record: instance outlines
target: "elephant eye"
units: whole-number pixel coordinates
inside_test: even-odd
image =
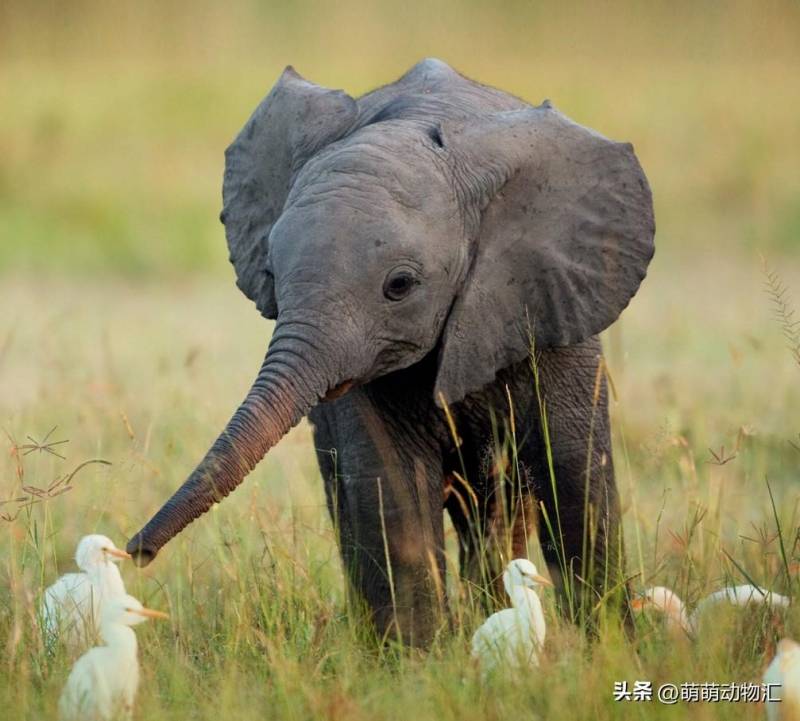
[[[418,281],[414,275],[407,269],[399,269],[391,272],[387,277],[384,283],[383,291],[386,298],[393,301],[399,301],[406,297],[413,287]]]

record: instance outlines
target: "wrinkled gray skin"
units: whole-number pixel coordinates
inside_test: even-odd
[[[615,143],[567,119],[546,103],[536,108],[505,93],[468,80],[438,60],[424,60],[396,82],[357,98],[313,85],[288,68],[226,153],[223,220],[239,287],[276,326],[263,365],[247,397],[193,474],[126,547],[144,566],[166,542],[240,484],[270,448],[306,414],[313,423],[320,466],[346,569],[380,632],[397,633],[411,644],[428,644],[445,617],[443,509],[449,510],[459,537],[463,573],[476,579],[485,541],[496,531],[502,509],[497,478],[517,471],[515,505],[528,509],[527,519],[512,524],[513,553],[524,554],[524,533],[540,500],[555,530],[555,540],[539,521],[544,553],[556,581],[564,589],[563,563],[584,578],[592,599],[619,581],[622,558],[618,502],[612,467],[605,381],[596,381],[601,349],[596,336],[617,318],[638,288],[653,253],[654,227],[650,189],[630,145]],[[541,397],[545,401],[558,503],[556,507],[529,355],[535,343]],[[513,401],[518,460],[511,470],[495,449],[509,429],[509,394]],[[457,448],[442,408],[448,405],[461,444]],[[466,476],[475,497],[453,478]]]

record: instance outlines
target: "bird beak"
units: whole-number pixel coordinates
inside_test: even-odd
[[[131,554],[119,549],[113,548],[103,548],[103,551],[114,557],[122,559],[130,559],[132,558]]]
[[[553,587],[554,585],[550,580],[538,574],[533,574],[528,576],[533,580],[539,584],[549,587]]]
[[[630,602],[631,609],[635,611],[639,611],[643,609],[646,605],[647,599],[640,597],[636,597]]]
[[[158,619],[168,619],[169,615],[164,612],[143,607],[142,609],[132,610],[132,612],[147,618]]]

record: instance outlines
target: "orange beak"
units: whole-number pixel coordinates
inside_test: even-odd
[[[125,551],[119,549],[113,548],[103,548],[103,551],[107,553],[112,556],[122,559],[132,559],[131,555]]]
[[[643,609],[647,603],[647,599],[643,597],[637,597],[632,600],[630,604],[631,608],[635,611],[639,611]]]
[[[528,576],[531,578],[531,579],[544,586],[553,587],[554,585],[550,580],[538,574],[532,574]]]
[[[128,609],[133,613],[140,615],[147,618],[158,619],[168,619],[169,615],[164,612],[142,607],[144,608],[138,609]]]

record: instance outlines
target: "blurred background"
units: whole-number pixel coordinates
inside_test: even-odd
[[[359,94],[394,79],[425,55],[440,57],[468,76],[537,102],[546,97],[573,118],[612,137],[633,142],[651,181],[656,199],[660,256],[689,255],[695,264],[733,253],[793,253],[800,243],[800,6],[795,2],[634,2],[596,3],[435,1],[423,4],[387,2],[162,2],[108,3],[5,0],[0,9],[0,212],[2,219],[1,269],[90,275],[113,273],[142,277],[207,272],[231,279],[218,214],[224,149],[287,63],[315,82]]]
[[[54,437],[70,438],[68,463],[99,455],[115,462],[111,471],[92,469],[69,497],[75,522],[57,514],[54,523],[109,528],[123,541],[189,472],[240,401],[260,363],[271,329],[234,285],[219,215],[224,149],[288,63],[312,81],[358,94],[396,78],[425,55],[440,57],[468,76],[536,102],[549,98],[570,117],[613,138],[632,141],[654,191],[657,225],[657,255],[640,292],[605,340],[618,395],[613,407],[623,497],[633,515],[637,483],[650,495],[643,515],[653,520],[664,493],[672,489],[667,513],[681,520],[689,502],[711,505],[734,530],[765,512],[764,478],[771,478],[794,514],[798,455],[789,442],[799,434],[800,368],[788,349],[764,286],[763,258],[800,303],[800,8],[798,2],[485,2],[436,0],[420,4],[389,2],[167,2],[107,3],[4,0],[0,9],[0,424],[19,442],[60,426]],[[304,425],[261,464],[247,487],[314,508],[314,523],[326,523],[307,429]],[[40,452],[30,473],[48,479],[61,461]],[[709,447],[739,458],[708,475]],[[242,491],[223,506],[235,514],[249,497]],[[16,480],[9,464],[2,493],[13,495]],[[114,504],[100,491],[114,488]]]

